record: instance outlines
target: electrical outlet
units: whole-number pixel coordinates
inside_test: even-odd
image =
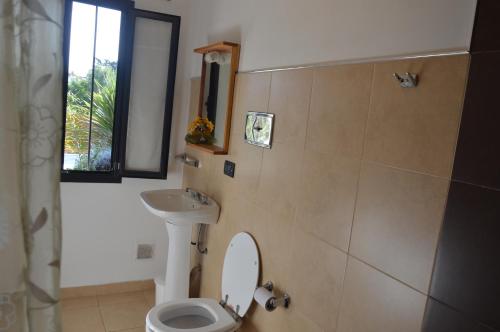
[[[235,163],[230,161],[226,160],[224,164],[224,174],[226,175],[234,178],[235,168]]]
[[[154,250],[154,246],[151,244],[138,244],[137,249],[137,259],[151,259],[153,256]]]

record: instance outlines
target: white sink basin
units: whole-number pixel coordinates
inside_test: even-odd
[[[218,204],[212,198],[206,197],[205,205],[192,197],[191,193],[181,189],[168,189],[164,190],[147,191],[140,194],[141,200],[148,210],[153,214],[164,219],[167,222],[178,225],[208,224],[215,224],[218,220],[220,208]]]
[[[170,189],[168,190],[159,190],[142,192],[139,197],[143,203],[150,212],[155,215],[162,218],[165,222],[168,234],[168,249],[164,287],[164,291],[157,299],[157,304],[163,303],[174,300],[188,298],[189,285],[191,238],[193,225],[198,224],[214,224],[218,221],[220,209],[219,205],[211,198],[201,193],[194,190],[187,191],[182,189]]]

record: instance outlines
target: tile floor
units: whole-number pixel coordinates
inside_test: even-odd
[[[63,332],[109,332],[113,331],[128,332],[145,332],[145,317],[150,308],[154,306],[154,290],[132,292],[106,295],[102,295],[65,299],[61,301],[62,309],[62,318]]]

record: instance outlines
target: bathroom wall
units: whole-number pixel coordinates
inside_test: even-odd
[[[244,71],[258,69],[273,68],[360,58],[419,53],[447,49],[468,49],[473,22],[476,0],[380,0],[376,1],[362,0],[252,0],[192,0],[194,34],[190,39],[193,43],[192,48],[219,40],[228,40],[242,43],[240,70]],[[200,57],[193,55],[193,77],[200,75]]]
[[[63,239],[62,286],[67,287],[151,278],[162,273],[166,254],[166,235],[158,219],[147,213],[136,198],[142,190],[162,188],[179,188],[182,183],[182,167],[172,159],[174,155],[184,151],[184,135],[189,112],[189,78],[199,76],[201,60],[199,55],[192,52],[194,48],[222,38],[242,42],[241,70],[270,68],[339,60],[411,53],[434,52],[446,49],[468,49],[476,0],[424,0],[417,3],[410,0],[385,0],[376,2],[359,0],[317,0],[307,1],[291,0],[257,1],[229,0],[136,0],[136,7],[174,14],[182,16],[180,43],[168,177],[166,181],[155,180],[125,179],[122,184],[89,184],[61,183],[63,218]],[[155,243],[155,260],[138,262],[134,257],[137,242]]]
[[[250,232],[257,242],[261,257],[261,283],[272,280],[278,289],[290,293],[292,300],[291,308],[268,313],[254,304],[245,320],[243,331],[318,331],[409,332],[421,330],[428,296],[434,260],[450,182],[469,63],[468,54],[428,58],[335,65],[293,70],[238,74],[229,155],[213,156],[191,149],[186,151],[200,159],[202,167],[197,169],[185,165],[183,184],[206,192],[220,202],[222,208],[219,223],[209,227],[207,237],[208,255],[202,257],[201,296],[220,299],[221,274],[225,250],[232,236],[241,231]],[[275,113],[275,129],[272,149],[264,149],[243,142],[244,117],[248,110]],[[420,83],[416,89],[402,89],[392,75],[395,71],[420,74]],[[235,178],[222,174],[225,159],[236,163]]]
[[[186,127],[189,99],[189,72],[187,68],[187,54],[191,54],[191,49],[187,49],[187,37],[189,33],[189,5],[187,1],[176,0],[168,2],[161,0],[135,0],[136,8],[168,13],[181,16],[181,28],[171,138],[169,170],[167,180],[124,179],[122,184],[70,183],[61,183],[63,234],[62,287],[105,284],[114,282],[150,279],[163,273],[166,260],[167,236],[165,228],[159,219],[148,213],[139,201],[140,191],[168,188],[180,188],[182,179],[182,170],[173,158],[177,151],[183,151],[184,147],[183,135]],[[137,243],[148,243],[156,245],[154,259],[141,261],[135,260]]]
[[[467,332],[487,332],[500,331],[500,267],[498,263],[500,259],[500,160],[498,152],[500,147],[498,96],[500,84],[495,78],[500,74],[500,44],[497,37],[500,30],[500,2],[493,0],[479,0],[471,48],[471,63],[463,113],[449,196],[437,254],[429,301],[427,306],[424,332],[446,331]]]

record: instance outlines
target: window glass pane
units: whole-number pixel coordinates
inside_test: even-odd
[[[109,171],[112,167],[111,157],[112,151],[112,140],[115,105],[117,64],[118,60],[121,12],[114,10],[81,3],[73,2],[71,26],[66,117],[66,125],[63,169],[68,170],[93,171]]]
[[[88,168],[85,157],[88,152],[89,146],[88,142],[89,134],[91,84],[92,80],[91,75],[93,64],[95,25],[96,8],[95,6],[74,2],[72,8],[70,43],[68,75],[68,84],[66,118],[64,156],[64,169],[70,169],[87,170]]]
[[[170,41],[172,29],[172,24],[168,22],[138,17],[135,23],[135,34],[130,95],[125,166],[127,170],[159,172],[160,168],[162,147],[163,126],[164,120],[170,48]]]
[[[105,8],[99,7],[98,14],[95,53],[94,80],[94,88],[91,133],[90,140],[91,144],[90,153],[90,161],[89,165],[91,170],[102,171],[109,171],[112,167],[111,159],[114,118],[116,87],[117,67],[118,59],[120,30],[121,12]]]

